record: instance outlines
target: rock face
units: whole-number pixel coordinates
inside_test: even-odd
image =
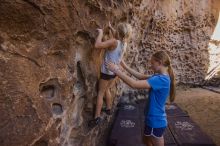
[[[105,131],[107,124],[104,124],[99,127],[90,130],[86,127],[88,119],[92,118],[97,90],[97,81],[99,77],[100,66],[103,54],[103,50],[95,50],[93,46],[96,35],[96,28],[100,27],[105,28],[105,34],[108,34],[107,25],[109,20],[115,25],[120,21],[126,21],[132,24],[134,32],[132,40],[126,56],[126,60],[128,64],[140,71],[145,71],[149,66],[149,60],[152,53],[157,50],[167,50],[173,61],[173,66],[176,72],[179,83],[201,84],[205,77],[209,64],[208,43],[216,25],[219,12],[219,2],[216,0],[204,0],[200,1],[188,0],[163,0],[159,1],[145,0],[126,1],[122,0],[105,0],[101,1],[93,0],[83,0],[55,1],[43,0],[39,1],[33,0],[1,0],[0,9],[0,112],[0,144],[3,146],[24,146],[28,145],[39,146],[54,146],[58,145],[81,146],[96,146],[101,136],[99,134]],[[117,85],[112,89],[113,96],[120,94],[125,86]],[[110,36],[106,35],[105,39]],[[117,98],[113,101],[117,102]],[[108,117],[107,121],[111,121]]]
[[[129,53],[129,60],[134,68],[136,68],[141,71],[145,71],[146,69],[150,67],[149,64],[150,57],[155,51],[160,50],[166,50],[170,54],[173,64],[174,69],[179,83],[190,84],[202,84],[207,73],[209,65],[209,54],[208,50],[210,38],[212,35],[217,22],[219,12],[218,10],[219,6],[219,2],[215,1],[184,1],[186,0],[181,1],[177,0],[178,1],[165,0],[158,2],[147,0],[143,0],[140,5],[134,12],[133,17],[133,25],[135,29],[135,41],[133,41],[132,48]]]

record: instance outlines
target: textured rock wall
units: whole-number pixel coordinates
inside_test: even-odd
[[[0,6],[0,69],[1,67],[0,76],[0,105],[1,109],[0,142],[2,146],[23,146],[30,145],[41,146],[48,145],[52,146],[61,145],[78,145],[89,146],[96,145],[98,136],[105,128],[100,127],[89,131],[86,126],[87,120],[92,118],[93,110],[93,102],[97,94],[96,89],[100,63],[103,51],[93,49],[94,39],[97,34],[95,29],[106,25],[111,18],[117,21],[125,16],[121,10],[123,6],[123,1],[116,2],[104,1],[102,2],[89,0],[55,1],[44,0],[40,1],[30,0],[16,0],[10,1],[6,0],[2,0]],[[116,8],[116,12],[111,10]]]
[[[90,130],[86,126],[88,119],[92,118],[94,103],[97,92],[97,80],[99,76],[99,68],[103,51],[93,49],[94,40],[97,35],[95,29],[99,27],[105,28],[109,20],[115,25],[120,21],[126,21],[132,24],[134,31],[134,35],[127,53],[127,62],[133,67],[141,71],[145,71],[149,66],[148,62],[152,53],[157,50],[164,49],[170,52],[173,61],[173,65],[177,74],[179,82],[188,83],[201,83],[207,70],[208,60],[207,46],[218,17],[218,11],[216,5],[217,1],[204,0],[200,1],[186,0],[182,1],[164,0],[159,1],[145,0],[126,1],[122,0],[107,0],[103,1],[93,0],[72,0],[68,1],[30,0],[1,0],[0,7],[0,110],[0,144],[3,146],[24,146],[28,145],[41,146],[54,146],[58,145],[81,146],[96,146],[105,130],[108,125],[104,124],[94,129]],[[111,90],[114,96],[119,94],[125,86],[117,85]],[[105,120],[110,121],[111,117]],[[106,34],[109,31],[105,29]],[[104,39],[108,38],[107,34]]]
[[[160,50],[166,50],[170,54],[173,64],[174,69],[179,83],[190,84],[203,84],[205,78],[209,67],[209,56],[208,47],[210,39],[212,35],[218,19],[219,11],[219,1],[212,1],[204,0],[200,1],[192,0],[185,1],[177,0],[178,1],[170,0],[155,1],[147,0],[143,0],[140,6],[136,7],[133,14],[133,25],[135,29],[135,34],[134,38],[136,38],[132,45],[132,48],[129,53],[129,61],[133,67],[143,72],[150,67],[149,64],[150,57],[155,51]],[[151,73],[151,70],[146,72]]]

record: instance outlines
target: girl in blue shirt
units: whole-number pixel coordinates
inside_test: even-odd
[[[175,78],[171,64],[170,57],[166,52],[162,51],[157,51],[151,58],[151,66],[154,72],[152,76],[142,74],[130,68],[123,62],[121,64],[123,68],[124,68],[131,74],[139,80],[135,80],[127,75],[121,71],[119,67],[111,62],[107,63],[108,68],[116,74],[120,78],[126,83],[133,88],[142,89],[149,89],[149,96],[147,110],[145,117],[145,129],[144,133],[147,146],[164,146],[164,141],[163,134],[167,126],[167,120],[165,110],[165,105],[168,95],[172,103],[175,98]]]

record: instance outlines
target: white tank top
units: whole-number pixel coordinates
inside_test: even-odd
[[[117,40],[118,44],[117,42],[117,47],[113,50],[106,50],[105,52],[104,59],[102,63],[101,69],[101,73],[102,73],[110,75],[114,75],[114,73],[107,69],[106,65],[105,64],[106,62],[110,62],[110,61],[114,63],[119,65],[123,56],[124,53],[126,49],[127,46],[126,42],[124,45],[121,41]]]

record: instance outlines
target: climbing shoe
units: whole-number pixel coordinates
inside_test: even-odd
[[[100,124],[101,123],[101,119],[102,118],[98,117],[94,119],[89,121],[88,126],[90,128],[92,128]]]
[[[107,115],[112,115],[112,113],[111,109],[106,109],[105,112]]]
[[[101,110],[106,113],[108,115],[112,115],[112,110],[110,109],[105,108]]]

